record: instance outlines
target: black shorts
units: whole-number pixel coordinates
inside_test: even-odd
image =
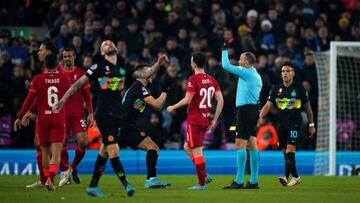
[[[259,110],[258,105],[243,105],[245,106],[238,107],[236,111],[236,138],[239,138],[247,140],[252,136],[256,137],[257,129],[257,123],[259,114]]]
[[[112,144],[116,144],[118,140],[118,134],[120,126],[120,122],[119,119],[115,118],[107,117],[98,117],[97,119],[96,117],[96,122],[99,129],[105,146]]]
[[[279,126],[279,131],[278,129],[279,137],[279,149],[286,149],[287,147],[287,145],[294,145],[296,146],[299,140],[300,136],[301,129],[301,125],[299,124],[289,124],[291,125],[283,126]]]
[[[118,143],[120,147],[130,146],[133,150],[135,150],[139,149],[138,146],[146,137],[148,137],[145,132],[145,130],[139,130],[138,128],[134,127],[122,127],[120,130]]]

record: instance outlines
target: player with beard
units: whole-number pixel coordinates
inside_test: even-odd
[[[66,137],[61,154],[61,161],[59,167],[61,171],[61,179],[59,183],[60,187],[70,182],[70,175],[72,175],[72,178],[75,183],[80,184],[80,179],[76,169],[76,167],[81,161],[85,154],[87,144],[87,140],[86,129],[87,125],[92,125],[94,121],[93,112],[90,89],[90,83],[85,83],[76,93],[69,98],[65,105],[66,107]],[[75,83],[81,76],[85,75],[85,72],[81,69],[75,66],[74,67],[75,59],[75,54],[73,49],[67,48],[62,51],[64,66],[59,66],[59,70],[69,77],[71,84]],[[68,166],[68,150],[67,146],[68,136],[70,135],[70,131],[75,136],[77,143],[77,147],[75,151],[75,156],[73,162]],[[84,103],[86,103],[88,114],[87,121],[84,120]]]
[[[128,196],[132,196],[134,194],[135,190],[126,178],[124,169],[119,159],[119,147],[117,143],[118,135],[118,130],[120,126],[120,122],[122,95],[125,90],[125,80],[131,77],[132,71],[125,67],[122,62],[117,56],[117,50],[115,44],[109,40],[104,40],[101,45],[101,54],[104,56],[103,60],[92,66],[87,70],[86,74],[73,84],[63,97],[53,109],[54,111],[58,111],[62,108],[64,104],[69,98],[73,94],[86,83],[92,80],[92,84],[96,85],[98,102],[97,100],[97,108],[95,112],[95,118],[103,139],[103,143],[101,145],[99,154],[95,163],[94,171],[92,177],[89,187],[87,189],[87,194],[90,196],[101,197],[105,196],[98,186],[99,179],[104,172],[107,161],[109,157],[113,170],[118,178],[123,185]]]

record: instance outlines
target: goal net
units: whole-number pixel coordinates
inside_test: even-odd
[[[318,82],[319,87],[317,137],[315,165],[314,172],[315,175],[335,175],[339,173],[339,166],[346,157],[338,155],[336,152],[343,151],[360,151],[360,42],[331,42],[331,46],[330,51],[314,53],[317,70]]]

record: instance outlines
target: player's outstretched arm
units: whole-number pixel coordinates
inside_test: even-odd
[[[89,82],[89,78],[85,75],[84,75],[79,79],[69,88],[65,94],[60,100],[53,108],[54,113],[55,112],[59,112],[63,106],[64,104],[68,99],[71,96],[80,88],[86,83]]]
[[[149,105],[155,110],[160,111],[162,108],[165,102],[167,97],[167,93],[166,92],[162,92],[160,96],[156,99],[152,96],[149,96],[144,98],[144,102]]]
[[[133,77],[136,78],[149,78],[158,71],[160,67],[168,62],[168,57],[165,55],[161,55],[163,56],[160,56],[156,63],[152,66],[146,71],[136,71],[133,73]]]
[[[167,111],[170,113],[177,109],[187,105],[190,104],[191,100],[192,102],[193,95],[189,93],[186,93],[185,97],[177,103],[175,105],[169,106],[168,105]]]
[[[219,117],[222,111],[224,104],[223,96],[222,95],[221,91],[217,91],[219,92],[215,92],[215,99],[217,100],[217,104],[213,120],[212,119],[210,129],[213,129],[214,128]]]
[[[267,101],[266,103],[261,110],[258,121],[258,126],[260,126],[264,124],[264,118],[269,112],[273,105],[274,104],[270,101]]]
[[[309,101],[305,103],[304,107],[308,120],[309,125],[308,128],[309,137],[312,138],[316,131],[313,118],[313,114],[311,106]]]

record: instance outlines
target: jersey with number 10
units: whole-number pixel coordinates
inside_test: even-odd
[[[186,92],[193,95],[193,98],[189,105],[188,114],[188,124],[202,126],[206,127],[210,125],[211,118],[210,118],[212,107],[212,100],[214,96],[215,92],[220,92],[220,89],[216,80],[212,76],[205,74],[197,74],[190,76],[187,82],[187,88]]]
[[[59,113],[54,113],[51,108],[61,99],[66,92],[70,86],[70,82],[68,77],[64,74],[60,72],[44,72],[35,76],[32,81],[30,87],[29,92],[35,93],[37,98],[38,103],[37,108],[38,106],[38,118],[42,120],[45,119],[49,119],[54,120],[55,118],[59,120],[65,119],[65,111],[64,107]]]

